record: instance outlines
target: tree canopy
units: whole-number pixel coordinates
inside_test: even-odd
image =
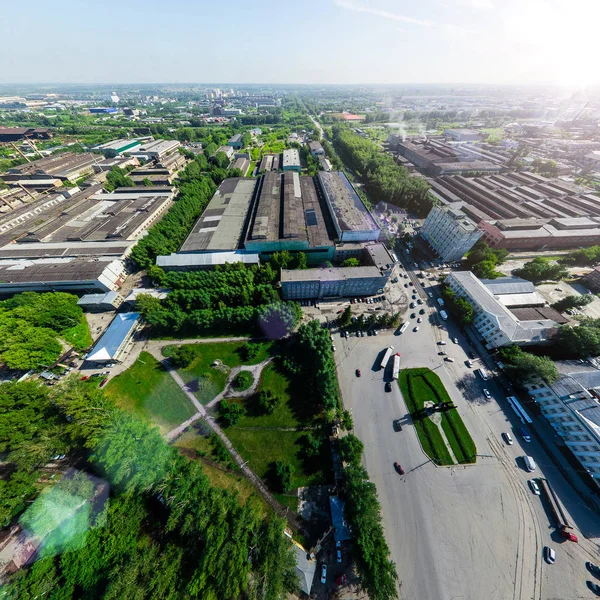
[[[543,257],[537,257],[532,260],[524,264],[522,268],[512,271],[515,275],[524,279],[537,283],[544,281],[555,281],[566,277],[568,274],[567,270],[557,262],[551,259]]]
[[[559,377],[558,371],[553,361],[548,356],[540,356],[529,353],[516,346],[500,349],[499,353],[505,365],[505,372],[508,378],[521,387],[540,379],[550,384],[556,381]]]

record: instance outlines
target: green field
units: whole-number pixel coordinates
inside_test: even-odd
[[[134,364],[125,372],[111,380],[105,389],[107,395],[113,399],[117,405],[142,417],[157,425],[164,434],[195,414],[196,410],[188,398],[175,382],[163,365],[147,352],[142,352]]]
[[[439,402],[450,402],[451,400],[446,389],[437,375],[427,368],[408,369],[401,372],[399,379],[399,384],[411,415],[424,450],[428,456],[438,464],[453,464],[453,461],[436,424],[429,418],[423,415],[421,411],[426,401]],[[447,440],[457,461],[461,463],[473,463],[476,459],[476,447],[456,408],[441,412],[441,425]]]
[[[203,343],[193,344],[197,356],[189,366],[178,370],[179,374],[199,401],[203,404],[207,404],[224,389],[228,376],[228,370],[221,370],[211,366],[217,359],[225,365],[230,368],[247,364],[257,364],[267,359],[273,349],[273,342],[257,342],[259,353],[253,360],[243,361],[240,355],[240,350],[246,342],[228,342],[218,343]],[[170,356],[173,346],[168,346],[163,349],[164,356]]]

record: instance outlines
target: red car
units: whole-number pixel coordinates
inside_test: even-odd
[[[399,473],[398,474],[402,475],[406,474],[404,470],[398,462],[395,462],[394,465],[395,470]]]
[[[358,369],[356,369],[356,377],[361,377],[361,371]]]

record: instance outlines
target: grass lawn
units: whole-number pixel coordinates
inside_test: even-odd
[[[80,323],[64,331],[61,337],[69,344],[77,350],[82,350],[91,346],[93,342],[85,315],[81,315]]]
[[[402,372],[400,378],[400,386],[416,425],[418,423],[424,426],[417,430],[426,453],[441,464],[453,464],[448,452],[438,428],[429,418],[421,418],[418,413],[426,401],[445,402],[452,402],[438,375],[426,368],[420,369],[409,369]],[[476,461],[476,447],[456,408],[441,413],[441,424],[445,435],[455,457],[459,463],[471,463]]]
[[[250,468],[260,477],[264,480],[268,480],[270,466],[273,461],[280,460],[288,462],[292,467],[293,471],[291,485],[292,489],[304,486],[322,484],[326,482],[326,473],[322,470],[309,474],[304,471],[304,467],[299,454],[301,447],[300,439],[306,432],[271,430],[245,430],[235,426],[226,429],[226,433],[235,448],[245,460],[249,461]]]
[[[210,401],[224,389],[228,376],[227,370],[221,370],[210,366],[215,360],[219,360],[230,368],[247,364],[256,364],[265,360],[273,350],[273,342],[256,342],[259,348],[258,356],[248,361],[243,361],[239,352],[246,342],[225,342],[223,343],[203,343],[193,344],[197,356],[189,366],[178,371],[183,380],[190,388],[201,403],[206,404]],[[163,349],[164,356],[169,356],[173,346],[168,346]]]
[[[153,356],[146,352],[142,352],[134,364],[126,371],[109,382],[105,389],[106,393],[122,408],[130,411],[158,425],[162,432],[169,431],[196,413],[195,408],[173,379],[160,363]]]

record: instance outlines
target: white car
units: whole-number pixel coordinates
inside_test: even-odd
[[[546,545],[543,549],[543,554],[545,559],[548,564],[554,564],[556,560],[556,556],[555,551],[551,548],[547,546]]]
[[[539,487],[537,483],[534,479],[532,479],[527,481],[531,490],[534,495],[540,495],[540,491]]]
[[[324,584],[326,583],[327,569],[327,565],[323,564],[322,566],[321,575],[321,583]]]
[[[420,317],[417,318],[417,323],[422,323],[422,318]]]
[[[428,292],[428,294],[429,298],[433,298],[433,294],[430,292]]]
[[[442,340],[443,341],[439,341],[438,344],[439,345],[446,345],[447,343],[446,341]]]
[[[417,332],[419,329],[419,327],[417,326],[413,328],[413,332]]]
[[[459,343],[458,338],[454,337],[452,341],[453,341],[453,343],[457,344]]]
[[[491,394],[488,389],[483,389],[483,393],[484,395],[487,399],[491,399]]]

